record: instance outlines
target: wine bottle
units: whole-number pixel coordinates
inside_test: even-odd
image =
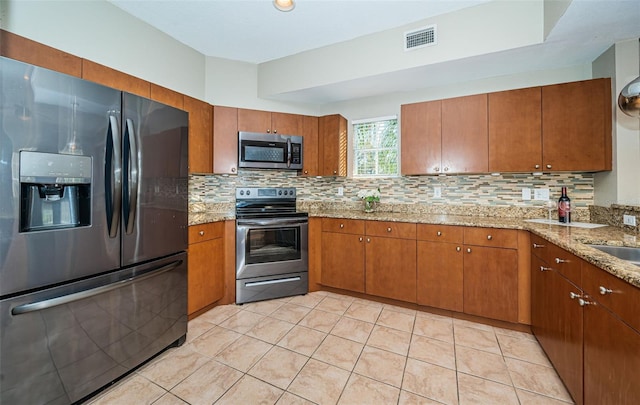
[[[571,201],[567,194],[567,187],[562,187],[561,195],[558,201],[558,218],[559,222],[564,223],[571,223]]]

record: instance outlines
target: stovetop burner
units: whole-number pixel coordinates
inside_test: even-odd
[[[306,213],[296,211],[296,189],[292,187],[290,188],[256,188],[245,187],[236,189],[236,218],[267,218],[284,216],[293,217],[302,217],[309,215]]]

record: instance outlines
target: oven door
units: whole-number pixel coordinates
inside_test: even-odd
[[[239,279],[308,271],[308,217],[284,217],[272,218],[237,219],[236,248],[236,278]]]

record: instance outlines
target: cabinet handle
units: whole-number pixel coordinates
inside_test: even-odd
[[[546,166],[547,169],[551,169],[552,167],[552,165],[548,164]]]
[[[540,167],[539,163],[538,165],[537,163],[535,166],[535,169],[539,169]]]
[[[369,238],[367,238],[367,243],[370,243],[371,241],[371,239]]]
[[[557,264],[559,264],[568,262],[568,261],[563,259],[557,258],[555,258],[556,265]]]
[[[333,172],[334,175],[338,173],[337,172],[335,169]]]
[[[387,233],[388,231],[390,233],[392,230],[391,226],[390,228],[389,226],[387,229]]]
[[[487,238],[487,240],[492,240],[492,235],[488,235]]]
[[[363,237],[359,237],[359,242],[362,242],[363,241]]]
[[[266,132],[269,133],[270,133],[270,129],[267,129]]]
[[[344,228],[344,224],[341,223],[340,226],[341,229]]]
[[[273,131],[274,134],[278,132],[277,131],[275,128]]]
[[[231,170],[232,173],[235,173],[236,172],[236,168],[234,167],[232,167]]]
[[[444,169],[445,172],[449,171],[449,169],[450,168],[446,167]]]
[[[308,170],[306,170],[305,169],[304,174],[308,174]]]
[[[438,231],[437,234],[438,237],[442,235],[441,231]]]
[[[603,286],[600,286],[599,289],[600,294],[603,295],[611,294],[613,292],[612,290],[607,288]]]
[[[460,252],[461,251],[461,247],[457,246],[456,249],[457,252]]]
[[[437,172],[441,171],[440,170],[440,167],[434,167],[434,171]]]
[[[579,294],[573,293],[575,292],[570,292],[569,295],[570,299],[582,298],[580,297],[583,297]]]
[[[537,248],[544,248],[545,246],[545,245],[533,243],[533,247],[534,249]]]
[[[581,297],[578,301],[579,305],[582,307],[587,306],[585,305],[590,305],[593,303],[582,298]]]
[[[550,271],[553,269],[549,267],[540,266],[540,271],[544,272],[545,271]]]
[[[471,253],[472,252],[471,248],[467,248],[467,253]]]
[[[199,230],[199,235],[202,236],[204,236],[205,233],[202,229],[200,232]]]

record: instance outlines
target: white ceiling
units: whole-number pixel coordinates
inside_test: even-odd
[[[205,55],[253,63],[261,63],[393,28],[487,2],[483,0],[297,0],[295,10],[285,13],[277,11],[270,0],[108,0],[113,4]],[[499,53],[415,68],[395,73],[360,79],[280,95],[273,97],[285,100],[323,103],[415,89],[416,78],[420,77],[421,87],[446,84],[462,77],[468,80],[590,63],[615,42],[640,37],[640,0],[573,0],[570,5],[543,44]],[[424,78],[434,78],[432,83]]]

